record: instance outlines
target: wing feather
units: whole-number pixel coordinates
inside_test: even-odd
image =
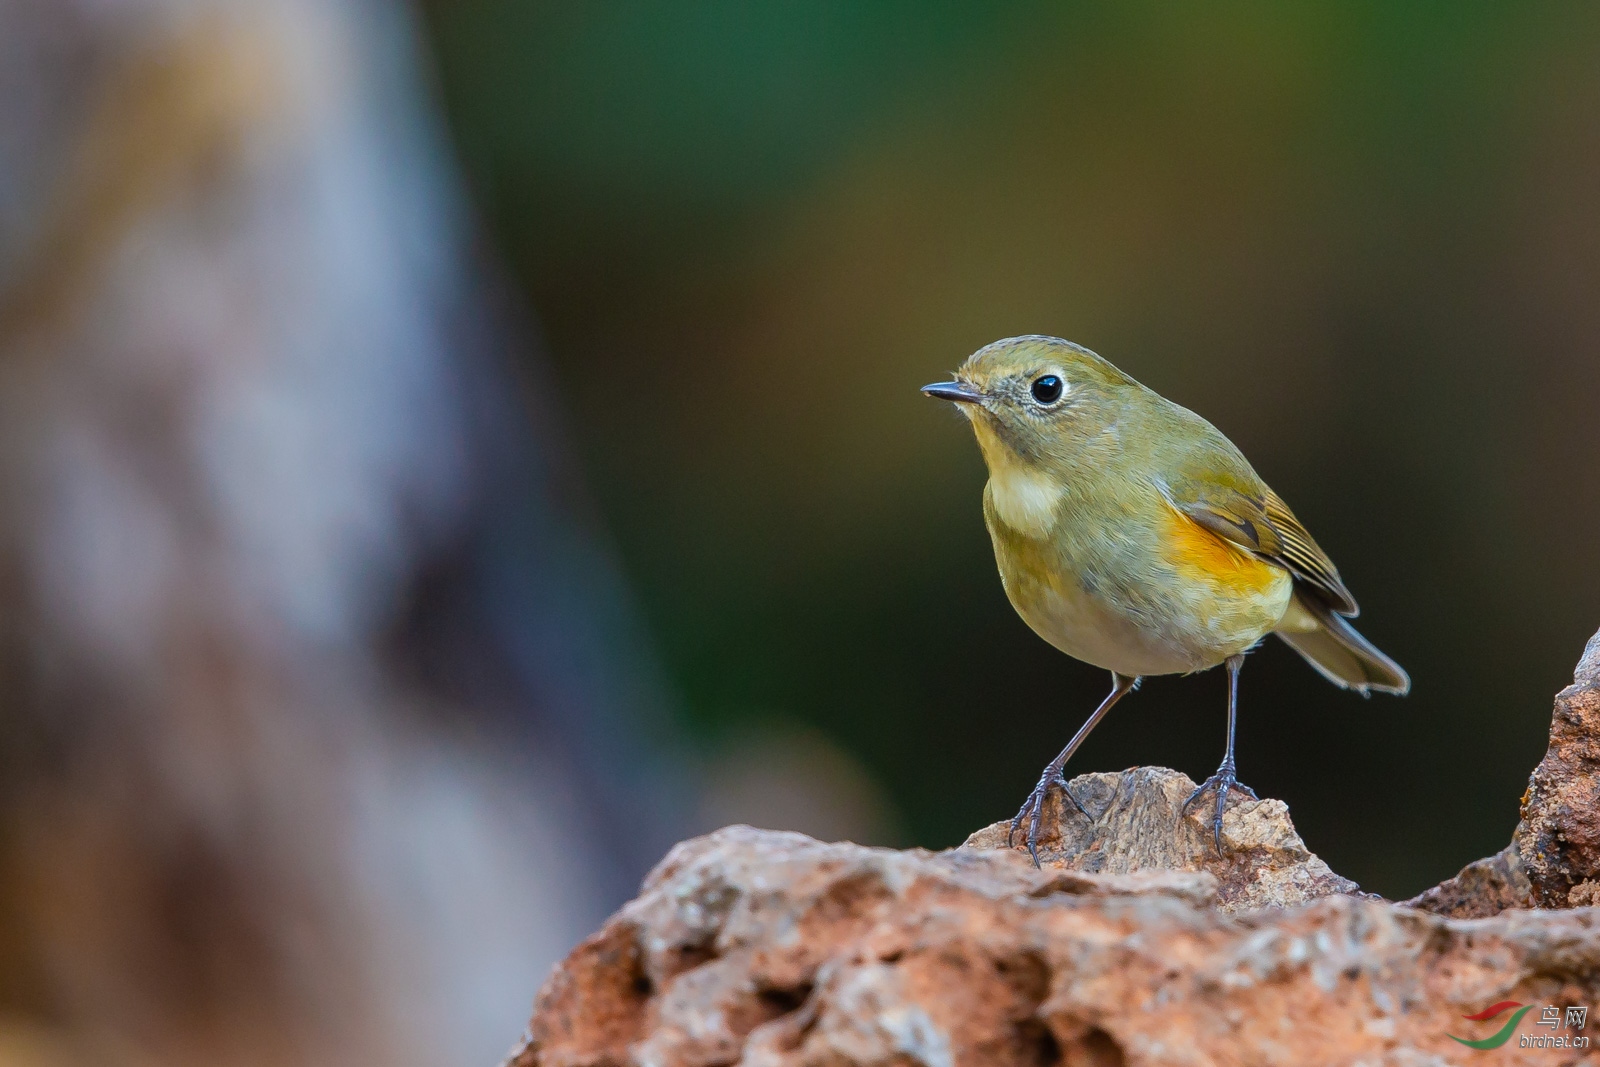
[[[1231,486],[1190,481],[1169,490],[1173,504],[1204,528],[1261,558],[1285,568],[1302,584],[1311,588],[1338,614],[1353,617],[1360,612],[1355,600],[1344,584],[1334,564],[1284,502],[1270,489],[1253,492]]]

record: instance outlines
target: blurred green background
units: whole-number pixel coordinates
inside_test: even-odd
[[[1302,835],[1335,869],[1388,896],[1409,896],[1506,843],[1527,775],[1544,749],[1551,701],[1600,619],[1595,468],[1600,451],[1600,7],[1440,4],[672,3],[434,0],[427,10],[446,113],[495,250],[512,264],[549,343],[556,393],[694,736],[705,747],[764,723],[814,731],[853,755],[887,791],[887,842],[942,847],[1011,812],[1107,686],[1102,672],[1062,657],[1029,632],[1004,601],[980,515],[981,460],[959,418],[916,392],[988,340],[1025,332],[1055,333],[1087,345],[1229,433],[1333,555],[1364,608],[1360,628],[1413,673],[1412,697],[1364,701],[1331,688],[1275,641],[1245,671],[1238,762],[1246,783],[1289,802]],[[1163,763],[1203,777],[1222,755],[1224,679],[1155,679],[1103,724],[1074,761],[1076,772]]]

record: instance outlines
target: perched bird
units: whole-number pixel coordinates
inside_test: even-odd
[[[1148,389],[1090,350],[1053,336],[1023,336],[996,341],[969,356],[951,381],[922,387],[926,396],[954,402],[971,423],[989,472],[982,505],[1004,588],[1013,607],[1035,632],[1062,652],[1112,672],[1112,690],[1042,775],[1011,825],[1012,834],[1028,819],[1027,845],[1035,863],[1043,800],[1058,785],[1081,814],[1088,815],[1066,784],[1063,767],[1106,713],[1147,675],[1190,673],[1226,663],[1229,678],[1226,747],[1220,768],[1185,801],[1183,812],[1210,789],[1216,802],[1212,826],[1219,854],[1223,813],[1231,790],[1256,795],[1237,781],[1234,750],[1238,679],[1245,657],[1267,634],[1276,633],[1332,683],[1361,692],[1407,693],[1409,676],[1345,621],[1359,610],[1329,557],[1229,440],[1203,418]]]

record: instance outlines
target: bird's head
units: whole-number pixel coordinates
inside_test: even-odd
[[[1129,388],[1138,391],[1136,383],[1092,351],[1060,338],[1029,335],[997,340],[968,356],[951,381],[925,385],[921,391],[929,397],[952,401],[972,423],[989,467],[1019,463],[1031,467],[1052,467],[1072,459],[1084,441],[1115,420],[1118,405],[1129,402]]]

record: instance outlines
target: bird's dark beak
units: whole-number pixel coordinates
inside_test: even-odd
[[[920,390],[924,395],[933,398],[962,403],[982,403],[989,395],[977,390],[963,382],[951,381],[926,385]]]

